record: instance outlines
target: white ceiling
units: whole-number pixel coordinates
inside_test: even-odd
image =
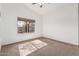
[[[41,9],[39,5],[39,4],[32,5],[32,3],[25,3],[26,6],[31,9],[37,13],[41,15],[44,15],[53,11],[58,10],[59,7],[63,7],[68,4],[64,3],[45,3]]]

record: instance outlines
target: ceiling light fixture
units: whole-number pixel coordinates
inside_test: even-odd
[[[41,9],[45,3],[32,3],[32,5],[34,5],[38,4],[40,7]]]

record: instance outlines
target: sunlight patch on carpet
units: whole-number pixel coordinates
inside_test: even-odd
[[[39,49],[42,48],[47,45],[47,43],[40,40],[35,40],[21,44],[18,45],[20,54],[20,56],[26,56],[32,53],[33,52],[34,52]]]

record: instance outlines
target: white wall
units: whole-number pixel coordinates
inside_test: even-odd
[[[0,31],[2,39],[3,39],[2,42],[3,45],[12,43],[24,40],[32,39],[33,38],[40,37],[41,35],[41,24],[42,26],[41,21],[41,16],[37,14],[31,10],[23,4],[16,4],[12,3],[14,4],[2,4],[2,10],[1,8],[2,16],[2,23]],[[17,18],[18,16],[25,17],[30,19],[34,19],[35,21],[35,32],[34,33],[30,33],[18,34],[17,31]]]
[[[12,43],[24,40],[26,40],[38,37],[43,36],[57,40],[65,42],[74,44],[78,44],[78,5],[76,4],[67,4],[66,6],[66,4],[61,7],[61,6],[57,8],[59,9],[55,10],[52,10],[51,13],[46,14],[43,16],[39,15],[27,7],[23,4],[2,4],[2,6],[1,11],[2,15],[0,19],[1,20],[0,23],[0,38],[2,39],[2,43],[3,45]],[[30,33],[18,34],[17,31],[17,16],[22,16],[28,18],[34,19],[36,20],[35,27],[35,33]]]
[[[43,36],[53,39],[60,41],[61,41],[73,44],[77,44],[78,46],[78,4],[66,4],[64,5],[62,6],[64,7],[58,7],[58,9],[54,11],[52,9],[51,13],[47,13],[49,14],[43,16]]]
[[[78,30],[79,28],[79,3],[78,5]],[[78,46],[79,44],[79,29],[78,31]]]
[[[0,52],[1,50],[1,39],[2,41],[1,36],[1,32],[0,35]],[[0,30],[1,28],[1,15],[0,17]],[[0,5],[0,14],[1,12],[1,3]]]

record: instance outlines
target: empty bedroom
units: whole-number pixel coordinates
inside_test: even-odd
[[[79,47],[78,30],[78,19],[79,21],[78,17],[79,15],[78,9],[79,11],[78,4],[79,3],[0,3],[0,56],[79,56]]]

